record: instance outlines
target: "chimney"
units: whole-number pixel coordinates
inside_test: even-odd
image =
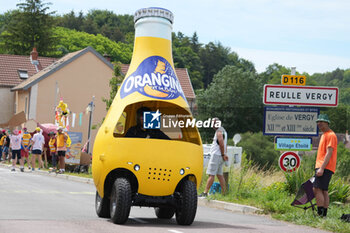
[[[35,61],[38,60],[38,53],[35,47],[34,47],[30,54],[31,60],[31,61]]]
[[[111,56],[106,53],[104,53],[103,56],[107,61],[111,62]]]
[[[31,63],[35,66],[36,72],[39,72],[42,68],[40,63],[39,62],[38,57],[38,53],[35,47],[33,47],[33,49],[30,54],[30,59]]]

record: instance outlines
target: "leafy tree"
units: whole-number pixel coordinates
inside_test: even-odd
[[[82,27],[85,23],[85,21],[86,21],[82,11],[81,10],[77,16],[73,10],[71,12],[60,17],[60,16],[57,17],[58,25],[69,29],[73,29],[78,31],[82,31]]]
[[[54,21],[52,16],[55,12],[48,12],[50,3],[44,3],[40,0],[27,0],[23,3],[17,4],[18,10],[12,12],[11,19],[5,26],[5,30],[1,34],[1,38],[4,48],[1,48],[10,54],[29,54],[35,46],[42,55],[50,55],[55,49],[56,36],[53,32]]]
[[[350,106],[350,88],[342,88],[340,92],[340,95],[339,102],[343,104],[348,105]]]
[[[261,131],[263,114],[262,107],[262,89],[255,73],[243,70],[234,66],[225,66],[218,74],[214,76],[214,80],[205,91],[198,93],[198,98],[197,96],[199,118],[204,120],[209,118],[218,117],[222,120],[224,126],[230,137],[237,133],[247,132],[248,131],[257,132]],[[206,140],[212,136],[209,132],[202,130],[204,140]]]
[[[242,139],[238,144],[238,146],[241,146],[249,159],[253,161],[253,164],[257,165],[264,169],[268,169],[271,167],[277,167],[278,165],[279,152],[274,150],[274,141],[273,137],[269,136],[264,136],[261,132],[255,133],[247,132],[241,135]]]
[[[215,43],[211,42],[207,44],[200,51],[199,55],[202,62],[203,68],[203,73],[202,71],[204,87],[207,88],[211,82],[215,74],[216,74],[226,65],[228,65],[228,55],[230,51],[230,49],[226,47],[225,47],[220,43]]]
[[[115,64],[114,62],[114,71],[113,76],[110,80],[109,85],[111,89],[110,92],[110,98],[108,99],[102,98],[102,101],[106,103],[106,110],[108,111],[113,101],[124,78],[124,76],[122,72],[121,71],[121,64],[120,62],[116,62]]]
[[[203,67],[202,71],[203,81],[204,87],[207,88],[211,82],[215,74],[216,74],[223,68],[227,65],[232,65],[241,68],[245,71],[256,72],[253,64],[247,60],[241,59],[238,56],[235,52],[231,52],[230,48],[223,46],[220,42],[216,43],[210,42],[200,49],[199,54],[200,59]]]
[[[270,65],[266,68],[265,72],[261,73],[260,76],[263,84],[281,84],[281,79],[282,75],[286,74],[286,75],[291,73],[291,71],[290,69],[276,63]]]
[[[59,51],[65,51],[72,52],[83,49],[89,46],[93,47],[96,51],[102,54],[106,53],[111,56],[112,61],[118,61],[126,64],[130,62],[132,53],[132,49],[131,45],[126,44],[119,42],[112,41],[105,37],[100,34],[96,35],[97,36],[83,32],[80,32],[60,27],[55,28],[55,34],[59,35],[60,39],[57,46],[60,49],[57,53],[61,53]],[[59,55],[64,55],[62,54],[56,54]]]
[[[321,110],[321,113],[325,113],[328,115],[331,122],[330,127],[334,132],[339,133],[344,133],[350,126],[349,118],[350,116],[350,105],[340,104],[335,108],[326,108]]]

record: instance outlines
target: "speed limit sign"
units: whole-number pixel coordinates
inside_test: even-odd
[[[298,154],[294,152],[286,152],[282,154],[279,159],[279,165],[282,170],[288,172],[292,172],[296,170],[300,165],[300,158]]]

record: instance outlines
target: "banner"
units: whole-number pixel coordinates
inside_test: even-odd
[[[68,132],[68,134],[71,140],[71,146],[67,150],[65,162],[68,164],[80,164],[80,160],[82,144],[82,133],[80,132]]]

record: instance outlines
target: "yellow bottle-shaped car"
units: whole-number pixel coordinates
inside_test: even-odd
[[[176,222],[181,225],[189,225],[194,221],[197,207],[197,189],[201,181],[203,164],[203,152],[201,139],[193,119],[183,91],[175,72],[172,56],[171,38],[173,15],[170,11],[160,8],[146,8],[137,11],[134,18],[135,24],[135,38],[133,55],[129,70],[125,77],[96,137],[93,150],[92,172],[96,190],[96,212],[99,217],[110,217],[114,223],[122,224],[127,221],[131,206],[141,206],[154,207],[157,218],[169,219],[176,215]]]

